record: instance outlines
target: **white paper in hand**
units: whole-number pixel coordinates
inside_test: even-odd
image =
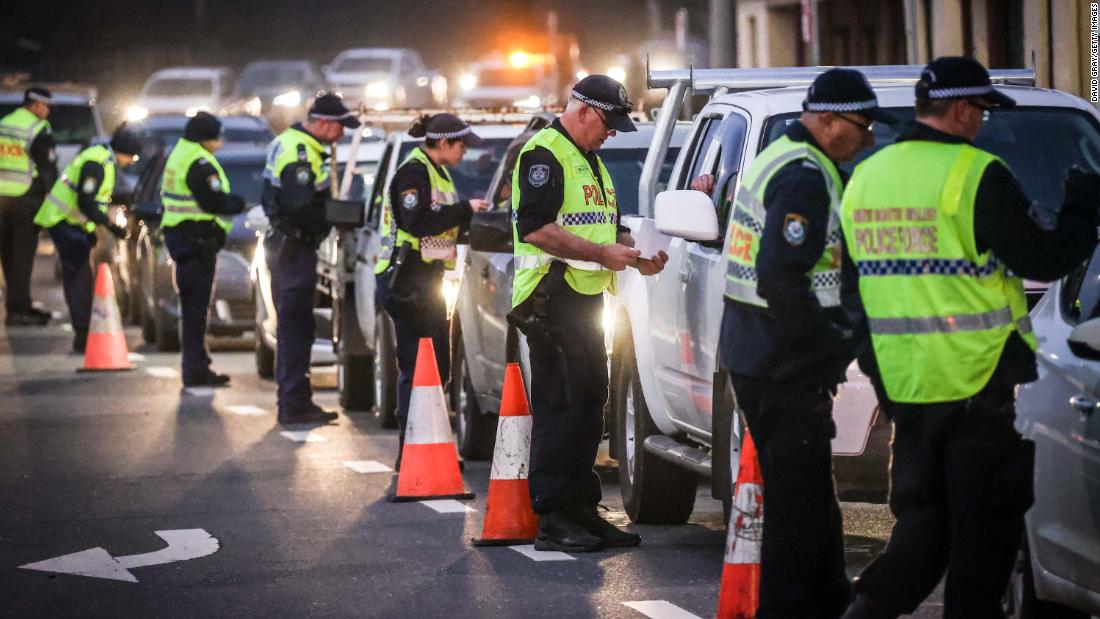
[[[672,238],[658,231],[655,226],[655,221],[648,219],[641,219],[637,228],[632,233],[635,243],[635,247],[640,253],[640,257],[644,259],[651,259],[657,255],[660,251],[667,251]]]

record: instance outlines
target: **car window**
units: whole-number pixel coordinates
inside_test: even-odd
[[[605,148],[600,151],[599,155],[612,179],[615,189],[620,215],[638,215],[638,191],[647,148]],[[669,147],[658,177],[658,191],[667,184],[680,149],[676,147]]]
[[[376,172],[374,183],[371,189],[370,200],[368,208],[367,222],[373,225],[374,230],[378,228],[382,209],[383,198],[382,194],[386,183],[386,171],[389,167],[392,157],[393,147],[387,147],[384,152]]]
[[[212,94],[214,82],[208,78],[196,79],[170,78],[156,79],[149,84],[145,92],[146,95],[155,96],[208,96]]]
[[[690,162],[685,168],[689,172],[680,178],[680,186],[687,188],[690,184],[691,180],[703,174],[714,174],[714,168],[717,163],[721,145],[717,138],[718,130],[722,120],[720,116],[709,116],[701,119],[690,150]]]
[[[484,199],[490,183],[498,166],[503,158],[512,138],[489,138],[477,147],[469,147],[462,161],[450,170],[456,188],[461,199]]]
[[[392,62],[392,58],[354,57],[350,57],[339,60],[333,68],[333,71],[351,73],[388,72],[391,70]]]
[[[160,204],[161,200],[160,193],[161,178],[166,156],[161,154],[151,156],[142,172],[135,187],[134,198],[135,204]]]
[[[259,204],[263,187],[263,173],[266,160],[258,159],[254,161],[242,162],[228,162],[223,164],[223,169],[229,182],[232,193],[239,195],[250,205]]]
[[[1074,324],[1095,318],[1100,317],[1100,249],[1098,249],[1090,260],[1073,271],[1063,282],[1059,301],[1064,316],[1069,324]]]

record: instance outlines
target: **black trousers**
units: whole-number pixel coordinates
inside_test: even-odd
[[[31,310],[30,286],[34,261],[38,240],[39,228],[32,222],[42,202],[41,196],[22,196],[20,197],[0,197],[0,263],[6,284],[5,306],[8,313],[24,313]]]
[[[184,384],[203,378],[208,373],[211,362],[205,343],[209,309],[215,279],[218,243],[209,242],[205,244],[198,242],[189,234],[167,227],[163,232],[166,246],[174,262],[174,279],[180,302],[181,373]]]
[[[272,276],[272,288],[277,318],[276,336],[277,340],[275,373],[279,411],[293,414],[312,403],[312,391],[309,372],[312,346],[315,340],[314,300],[317,277],[317,256],[315,248],[310,244],[289,239],[280,230],[272,230],[264,240],[265,257]],[[284,243],[291,243],[285,249]]]
[[[1033,502],[1034,443],[1023,439],[1014,427],[1015,412],[1012,386],[990,386],[969,400],[925,405],[890,403],[886,406],[893,422],[890,507],[897,520],[886,548],[855,581],[855,593],[867,596],[889,612],[884,617],[913,612],[938,584],[946,571],[944,617],[980,619],[1003,616],[1000,605],[1023,532],[1024,514]]]
[[[844,568],[843,526],[833,478],[831,442],[836,430],[831,417],[832,397],[828,387],[798,380],[778,381],[732,374],[735,392],[756,445],[763,479],[764,517],[761,557],[761,582],[758,618],[831,619],[841,616],[848,603],[851,589]]]
[[[72,327],[77,338],[86,337],[89,327],[94,287],[94,277],[90,260],[90,253],[93,246],[94,235],[90,235],[80,228],[63,221],[48,229],[59,256],[62,269],[63,293],[69,313]]]
[[[602,497],[601,485],[593,467],[603,432],[603,415],[608,396],[608,370],[602,323],[603,295],[582,295],[563,284],[549,299],[548,320],[554,333],[550,338],[528,337],[531,368],[531,397],[533,421],[530,457],[529,488],[534,512],[545,513],[581,506],[596,506]]]
[[[442,292],[442,280],[434,271],[408,271],[415,281],[407,282],[412,289],[417,291],[414,303],[410,306],[403,306],[392,299],[389,290],[392,268],[376,276],[378,301],[393,321],[395,330],[397,364],[399,372],[397,409],[395,415],[399,422],[402,442],[407,421],[420,338],[431,338],[442,383],[446,383],[450,372],[449,323],[446,312],[446,302]]]

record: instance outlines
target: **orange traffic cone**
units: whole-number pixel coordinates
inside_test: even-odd
[[[718,619],[751,619],[756,616],[759,600],[761,547],[763,520],[763,483],[754,442],[746,429],[741,453],[738,477],[735,485],[727,537],[727,546],[723,570],[717,615]]]
[[[480,539],[473,540],[474,545],[481,546],[519,545],[532,543],[537,535],[538,519],[531,507],[528,478],[532,423],[520,368],[517,363],[509,363],[506,367],[483,531]]]
[[[109,266],[102,262],[98,267],[93,300],[89,332],[87,336],[84,365],[79,371],[108,371],[131,370],[132,366],[129,360],[127,346],[121,323],[121,319]]]
[[[466,490],[459,468],[457,449],[452,436],[449,418],[431,338],[420,338],[401,462],[396,492],[388,498],[392,501],[414,501],[426,499],[473,499],[474,494]]]

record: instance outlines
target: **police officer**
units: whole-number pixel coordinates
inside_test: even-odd
[[[245,209],[245,199],[230,193],[230,183],[214,154],[223,145],[222,124],[217,117],[206,112],[200,112],[187,122],[183,137],[176,143],[165,164],[161,188],[164,211],[160,226],[163,232],[165,244],[174,263],[175,282],[179,294],[181,315],[180,328],[182,381],[185,387],[211,386],[218,387],[228,384],[230,377],[210,370],[211,360],[205,346],[205,337],[209,304],[215,277],[217,256],[233,223],[232,217]]]
[[[487,206],[485,200],[461,200],[446,166],[459,165],[469,146],[477,146],[482,141],[467,123],[450,113],[419,117],[408,131],[410,137],[425,138],[424,144],[413,149],[397,169],[384,203],[382,248],[376,268],[378,301],[394,321],[399,375],[397,418],[401,427],[400,442],[402,446],[420,337],[432,337],[438,367],[442,376],[449,376],[449,324],[442,289],[443,271],[455,267],[456,241],[461,227],[467,226],[474,211],[484,210]]]
[[[833,394],[853,356],[845,317],[840,307],[841,234],[837,214],[845,181],[837,167],[873,144],[872,122],[893,120],[878,107],[877,98],[863,74],[851,69],[830,69],[817,77],[807,92],[801,117],[756,157],[742,176],[733,204],[720,349],[722,365],[730,372],[736,395],[758,450],[765,491],[761,566],[762,572],[758,617],[836,618],[843,612],[849,600],[849,584],[845,574],[842,523],[833,480],[830,441],[836,433],[831,414]]]
[[[603,75],[591,75],[576,83],[563,116],[533,136],[522,149],[512,180],[515,269],[511,322],[523,329],[530,347],[533,419],[529,482],[533,510],[540,515],[536,550],[594,551],[606,546],[626,547],[640,544],[640,536],[620,530],[597,514],[602,488],[593,467],[603,430],[603,412],[608,393],[607,361],[602,326],[603,292],[614,285],[615,273],[631,265],[645,275],[661,271],[668,257],[663,254],[642,259],[626,229],[618,227],[618,208],[613,182],[596,151],[615,131],[636,131],[628,115],[633,108],[622,85]]]
[[[296,123],[275,138],[269,148],[264,177],[263,206],[272,226],[264,241],[265,258],[271,273],[277,320],[276,379],[278,386],[278,419],[281,424],[329,422],[338,415],[313,404],[309,373],[311,347],[315,339],[314,300],[316,281],[317,247],[328,232],[324,206],[332,181],[325,146],[335,143],[343,134],[344,128],[357,128],[360,123],[336,94],[324,93],[314,99],[304,123]]]
[[[84,352],[89,327],[94,283],[89,254],[96,241],[96,226],[103,226],[118,238],[125,238],[126,230],[108,219],[108,208],[114,189],[118,170],[134,164],[141,149],[141,143],[137,136],[123,125],[114,132],[108,144],[94,145],[79,153],[52,187],[33,220],[35,224],[47,229],[59,254],[62,270],[64,295],[74,333],[73,352]]]
[[[56,152],[48,117],[52,100],[50,91],[41,87],[30,87],[24,92],[23,105],[0,119],[0,260],[7,289],[5,324],[10,325],[44,325],[50,320],[50,314],[33,306],[30,295],[31,276],[39,232],[32,221],[46,194],[57,180]]]
[[[1096,244],[1100,180],[1094,173],[1070,172],[1060,213],[1048,213],[1030,201],[1003,160],[972,145],[990,111],[1014,106],[1014,100],[992,87],[986,68],[970,58],[944,57],[926,66],[916,86],[916,124],[893,144],[864,161],[854,173],[843,201],[842,223],[874,354],[860,359],[862,368],[880,383],[893,424],[890,506],[897,520],[886,548],[854,582],[856,598],[845,617],[894,617],[914,611],[945,575],[944,615],[948,617],[1002,617],[1001,600],[1023,532],[1023,515],[1032,502],[1034,445],[1014,429],[1015,386],[1036,379],[1035,349],[1021,277],[1048,282],[1063,276],[1089,256]]]

